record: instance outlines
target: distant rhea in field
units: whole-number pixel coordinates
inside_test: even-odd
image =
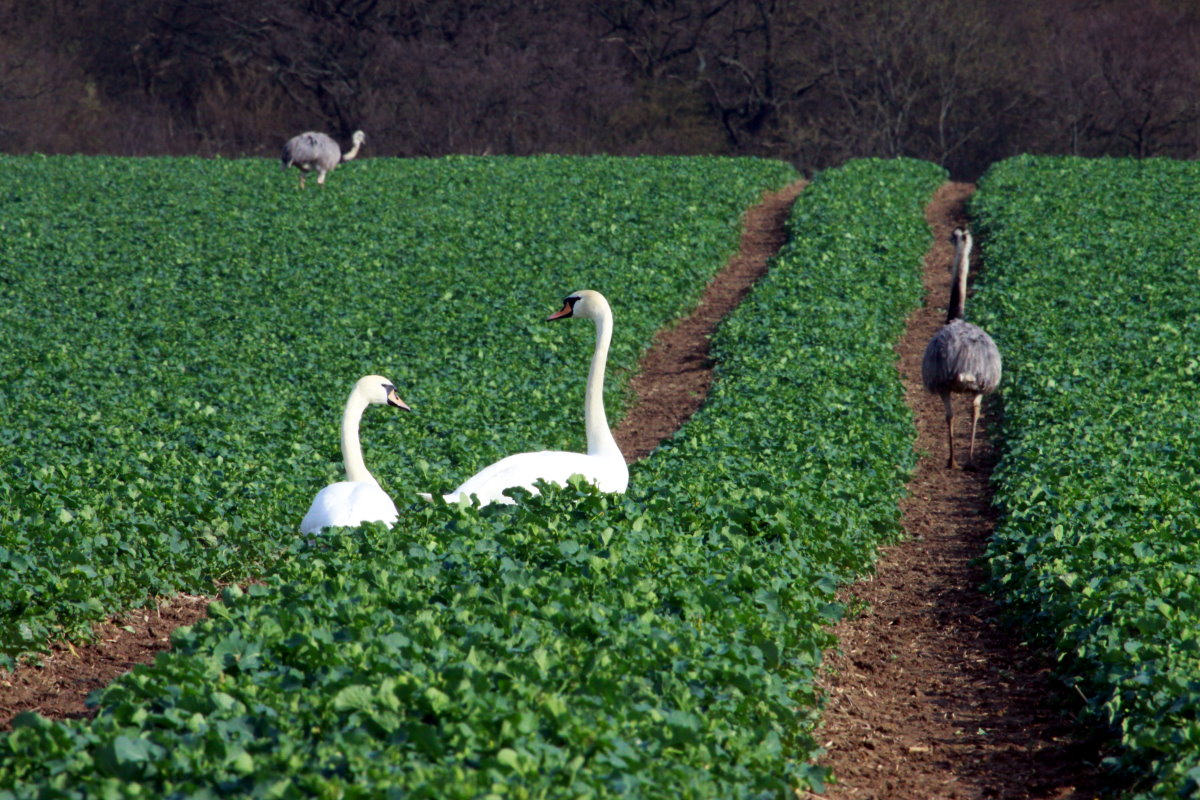
[[[337,143],[329,136],[320,132],[307,132],[297,135],[286,142],[281,153],[281,163],[284,170],[295,165],[300,170],[299,187],[304,189],[306,173],[315,170],[318,174],[317,183],[323,185],[327,173],[335,169],[340,162],[354,159],[365,140],[364,131],[358,130],[352,134],[352,148],[344,154]]]
[[[947,468],[955,468],[952,393],[970,394],[972,398],[972,423],[968,466],[974,466],[974,441],[983,395],[993,392],[1000,383],[1002,368],[1000,353],[992,338],[978,326],[964,321],[964,311],[972,238],[965,228],[956,228],[950,237],[955,249],[947,321],[932,338],[925,349],[922,364],[922,380],[926,389],[941,396],[945,409],[949,453]]]

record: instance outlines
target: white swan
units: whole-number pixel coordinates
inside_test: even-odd
[[[380,521],[390,525],[399,517],[396,506],[367,469],[363,459],[359,435],[359,423],[366,406],[387,404],[406,410],[411,410],[397,394],[394,386],[387,378],[377,375],[369,375],[358,380],[346,403],[341,426],[341,446],[347,480],[328,485],[318,493],[301,523],[300,530],[304,533],[316,533],[327,527],[337,526],[352,527],[368,522]]]
[[[587,445],[587,452],[543,451],[513,454],[485,468],[467,480],[444,499],[449,503],[459,502],[460,498],[478,497],[481,506],[493,503],[514,504],[515,500],[503,494],[504,489],[521,486],[537,494],[534,482],[539,479],[564,486],[571,476],[579,474],[605,492],[625,493],[629,477],[628,468],[608,425],[603,402],[603,383],[612,328],[612,313],[607,300],[598,292],[587,290],[573,293],[565,299],[563,308],[549,317],[547,321],[571,317],[593,319],[596,324],[596,344],[587,381],[584,408]]]

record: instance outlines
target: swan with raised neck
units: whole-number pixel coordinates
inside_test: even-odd
[[[578,474],[604,492],[625,493],[629,477],[628,467],[608,424],[603,397],[605,372],[613,325],[613,317],[609,303],[601,293],[583,289],[568,295],[561,310],[550,315],[547,321],[574,318],[590,319],[595,322],[596,342],[590,365],[584,400],[584,411],[587,452],[553,451],[537,451],[511,455],[481,470],[443,498],[452,503],[477,497],[481,506],[493,503],[514,504],[514,500],[503,492],[508,489],[520,486],[536,494],[535,481],[540,480],[565,486],[570,477]]]
[[[347,400],[342,417],[340,436],[343,460],[347,480],[328,485],[318,493],[301,523],[300,530],[305,533],[315,533],[327,527],[353,527],[366,522],[383,522],[390,525],[398,518],[398,512],[393,502],[367,468],[363,457],[359,433],[361,416],[369,405],[388,405],[407,410],[412,410],[398,395],[391,381],[381,375],[368,375],[357,381]]]

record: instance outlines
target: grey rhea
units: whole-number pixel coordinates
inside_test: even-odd
[[[317,183],[323,185],[327,173],[333,170],[340,162],[354,159],[365,140],[365,134],[360,129],[352,134],[352,148],[343,154],[338,144],[329,136],[320,132],[305,132],[290,139],[285,143],[281,155],[282,168],[286,170],[294,165],[300,169],[299,188],[304,189],[306,173],[315,170],[318,174]]]
[[[926,347],[922,362],[922,381],[927,390],[941,396],[945,409],[949,455],[946,468],[957,467],[954,453],[952,393],[970,394],[972,400],[972,422],[968,466],[974,467],[974,443],[982,397],[994,391],[1000,383],[1002,370],[1001,355],[994,341],[985,331],[963,319],[972,240],[969,230],[957,227],[950,236],[955,249],[947,322],[935,334]]]

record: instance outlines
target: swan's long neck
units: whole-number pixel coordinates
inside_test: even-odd
[[[359,426],[362,415],[368,403],[356,389],[350,396],[345,407],[341,428],[341,447],[347,480],[355,482],[376,482],[367,469],[363,457],[359,434]]]
[[[955,261],[950,298],[946,321],[948,323],[956,319],[964,318],[966,292],[969,267],[970,244],[956,244],[955,253]]]
[[[353,142],[353,147],[342,155],[342,161],[346,161],[353,160],[357,155],[362,144],[361,140]]]
[[[604,383],[606,364],[612,332],[612,316],[609,310],[605,308],[605,313],[596,319],[597,339],[587,382],[584,410],[588,455],[620,455],[619,448],[608,425],[604,405]]]

